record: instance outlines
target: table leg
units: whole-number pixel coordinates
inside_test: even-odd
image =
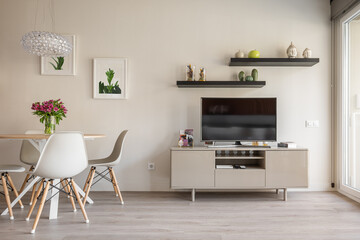
[[[283,192],[284,196],[284,199],[282,200],[287,201],[287,188],[284,188],[284,194]]]
[[[53,188],[52,187],[50,196],[51,196],[50,206],[49,219],[56,219],[58,214],[58,210],[59,196],[59,190],[55,188]],[[59,179],[55,179],[52,184],[55,186],[59,187],[60,180]]]
[[[27,193],[40,178],[41,177],[35,177],[24,189],[15,200],[11,203],[11,207],[15,206],[22,197]],[[3,215],[7,215],[8,213],[8,208],[7,208],[0,214]]]
[[[193,202],[195,202],[195,195],[196,193],[194,188],[193,188],[191,193],[192,201]]]
[[[29,142],[41,153],[46,143],[46,139],[35,140],[33,139],[28,139]]]

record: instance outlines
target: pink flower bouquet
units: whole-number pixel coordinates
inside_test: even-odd
[[[37,102],[33,103],[31,109],[34,110],[33,114],[39,116],[40,118],[40,122],[43,123],[45,122],[45,132],[46,134],[50,134],[54,132],[55,128],[55,121],[58,125],[60,121],[61,120],[66,117],[67,110],[60,98],[56,100],[52,100],[41,102],[43,103]]]

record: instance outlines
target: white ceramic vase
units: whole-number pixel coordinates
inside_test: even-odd
[[[294,46],[292,42],[291,41],[291,45],[288,47],[287,51],[286,51],[289,58],[296,58],[297,54],[297,50],[295,46]]]
[[[306,58],[311,58],[312,54],[312,51],[310,49],[306,48],[303,53],[303,57]]]
[[[240,51],[236,52],[235,57],[238,58],[244,58],[245,57],[245,53],[244,52],[239,50]]]

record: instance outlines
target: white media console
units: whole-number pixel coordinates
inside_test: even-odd
[[[277,193],[279,189],[284,189],[284,201],[287,201],[287,188],[304,188],[308,187],[308,150],[303,148],[295,148],[293,149],[283,148],[213,148],[203,147],[185,148],[173,147],[171,150],[171,189],[188,189],[192,190],[192,201],[195,201],[195,189],[207,190],[216,189],[275,189]],[[245,166],[245,169],[225,169],[224,166],[235,165]]]

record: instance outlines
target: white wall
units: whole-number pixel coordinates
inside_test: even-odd
[[[122,190],[147,191],[168,191],[170,182],[169,148],[177,143],[178,129],[195,128],[195,142],[199,143],[199,105],[201,96],[278,96],[278,141],[291,140],[309,149],[310,190],[324,190],[330,187],[330,56],[331,46],[330,9],[328,0],[255,0],[103,0],[72,0],[55,1],[56,23],[55,28],[56,32],[76,34],[77,50],[76,56],[77,76],[40,76],[40,61],[38,57],[26,54],[19,43],[23,34],[34,29],[35,6],[33,1],[21,0],[0,0],[0,113],[0,133],[21,133],[28,129],[43,128],[36,117],[31,114],[30,106],[33,101],[62,98],[69,110],[68,118],[61,122],[57,130],[78,130],[88,133],[105,133],[107,138],[87,143],[90,158],[102,157],[108,154],[118,133],[123,129],[130,129],[122,164],[116,170]],[[258,67],[260,79],[267,81],[267,86],[259,89],[180,89],[175,86],[176,81],[184,78],[184,66],[189,63],[207,67],[208,80],[232,80],[239,71],[244,69],[249,72],[253,68],[229,67],[228,62],[238,49],[258,49],[263,57],[286,57],[285,51],[292,40],[300,53],[307,47],[312,49],[314,57],[320,57],[320,63],[310,68],[284,68]],[[127,57],[129,62],[129,100],[92,100],[92,59],[97,57]],[[20,141],[0,140],[1,163],[14,163],[18,161]],[[320,128],[312,129],[303,127],[305,120],[320,120]],[[98,190],[112,190],[111,186],[105,182],[96,186]],[[147,170],[147,162],[156,162],[156,171]],[[85,173],[77,178],[81,184],[85,177]],[[17,174],[16,179],[20,183],[21,176]]]

